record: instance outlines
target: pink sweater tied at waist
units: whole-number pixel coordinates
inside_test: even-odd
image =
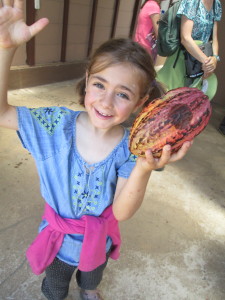
[[[42,218],[47,220],[49,224],[41,231],[27,250],[26,255],[33,272],[37,275],[41,274],[53,261],[57,254],[62,244],[65,234],[83,234],[84,236],[80,257],[79,265],[78,266],[79,270],[87,272],[95,269],[106,261],[106,242],[107,236],[110,236],[113,244],[110,256],[113,259],[118,259],[121,241],[118,222],[115,218],[112,211],[112,206],[109,206],[99,217],[86,215],[85,215],[78,219],[61,218],[46,202],[44,214]]]

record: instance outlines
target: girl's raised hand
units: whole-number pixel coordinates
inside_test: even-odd
[[[39,32],[49,23],[48,19],[44,18],[39,20],[30,26],[27,26],[23,18],[23,8],[24,0],[2,0],[0,3],[0,48],[11,48],[16,47],[23,43],[28,41],[35,35]]]
[[[145,152],[146,158],[139,157],[137,160],[137,163],[142,165],[140,166],[145,169],[147,172],[156,169],[164,167],[166,164],[177,161],[183,158],[184,157],[191,146],[193,142],[194,141],[186,141],[182,146],[177,152],[171,155],[171,146],[166,144],[163,148],[162,154],[160,158],[154,158],[150,149],[149,149]]]

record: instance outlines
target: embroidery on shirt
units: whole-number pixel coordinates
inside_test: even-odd
[[[94,214],[95,210],[98,208],[99,202],[99,197],[102,191],[103,186],[103,182],[101,178],[103,177],[103,174],[104,168],[102,165],[101,169],[102,177],[101,174],[93,175],[94,179],[93,177],[89,185],[89,177],[91,173],[91,172],[85,174],[84,172],[78,172],[74,175],[73,180],[74,180],[73,187],[73,195],[72,197],[74,206],[78,213],[79,214]],[[85,186],[83,186],[83,181],[87,181],[86,182]]]
[[[62,119],[63,116],[69,114],[69,112],[61,108],[55,107],[45,107],[41,108],[36,108],[30,109],[31,114],[46,131],[51,135],[53,135],[56,129],[59,125],[61,123]]]
[[[136,162],[137,158],[137,156],[133,154],[130,154],[129,159],[129,161],[134,162]]]

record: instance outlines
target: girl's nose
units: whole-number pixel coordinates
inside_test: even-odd
[[[108,108],[106,107],[110,107],[110,109],[113,105],[114,99],[114,92],[109,92],[105,93],[105,94],[101,100],[102,104],[102,106]]]

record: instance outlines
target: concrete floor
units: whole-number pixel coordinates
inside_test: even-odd
[[[140,209],[131,220],[121,223],[123,241],[120,261],[110,261],[100,288],[106,300],[216,300],[225,300],[225,137],[217,132],[217,128],[221,119],[225,114],[225,109],[213,103],[213,114],[210,122],[206,129],[195,140],[193,147],[185,158],[181,161],[167,166],[163,172],[153,172],[148,187],[144,203]],[[22,148],[15,132],[0,128],[0,203],[2,212],[0,222],[0,250],[1,254],[0,285],[0,299],[9,300],[38,300],[44,299],[40,292],[40,286],[43,276],[36,276],[32,274],[25,258],[25,250],[35,236],[42,213],[44,203],[40,196],[38,177],[34,163],[28,152]],[[61,83],[26,89],[11,91],[9,95],[11,104],[33,107],[42,106],[61,105],[76,109],[80,109],[74,102],[74,82],[70,81]],[[73,280],[68,299],[79,299],[76,285]]]

